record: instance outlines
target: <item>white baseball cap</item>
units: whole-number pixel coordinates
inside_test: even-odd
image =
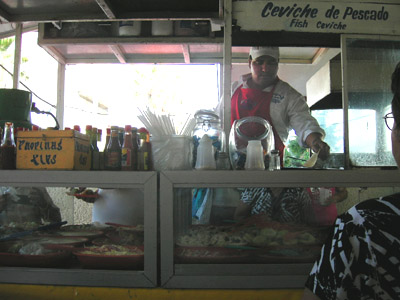
[[[251,47],[249,55],[250,55],[252,59],[257,59],[258,57],[265,56],[265,55],[270,56],[274,58],[278,61],[279,61],[279,48],[277,47]]]

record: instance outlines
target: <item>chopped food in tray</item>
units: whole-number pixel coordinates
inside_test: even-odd
[[[66,251],[36,242],[12,241],[14,242],[4,242],[0,243],[0,265],[22,267],[56,267],[66,265],[71,256],[71,251]]]
[[[246,250],[225,248],[223,247],[176,247],[175,250],[175,258],[178,263],[243,263],[248,261],[251,257],[252,251]]]
[[[61,230],[54,233],[54,235],[56,235],[66,237],[85,237],[89,239],[92,239],[100,236],[103,235],[103,231],[85,230],[73,230],[69,231],[63,230]]]
[[[113,243],[121,245],[143,245],[144,241],[144,236],[143,231],[141,231],[131,230],[124,227],[121,227],[117,228],[113,231],[108,232],[106,235]]]
[[[26,242],[33,241],[43,244],[62,245],[68,245],[79,246],[90,241],[85,237],[73,237],[53,236],[33,236],[22,239],[21,240]]]
[[[284,245],[288,246],[303,245],[320,245],[325,237],[318,228],[308,227],[296,224],[284,224],[270,221],[268,224],[264,219],[263,226],[237,224],[230,226],[222,226],[194,225],[190,227],[186,233],[177,237],[176,244],[180,246],[215,247],[242,246],[263,247]]]
[[[144,255],[143,249],[139,247],[132,246],[114,245],[105,245],[98,247],[99,246],[94,246],[86,247],[80,250],[79,251],[80,254],[87,254],[94,255],[109,256],[107,255],[116,256],[121,256]]]
[[[115,245],[104,245],[99,247],[91,246],[72,252],[78,259],[81,264],[84,268],[101,269],[115,269],[136,270],[143,269],[144,259],[144,252],[142,247]]]

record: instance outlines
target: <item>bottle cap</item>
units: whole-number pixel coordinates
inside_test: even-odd
[[[130,125],[125,125],[125,132],[131,132],[132,128],[132,126]]]

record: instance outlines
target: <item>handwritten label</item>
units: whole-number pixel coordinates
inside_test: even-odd
[[[88,143],[84,144],[77,140],[58,138],[51,138],[47,140],[35,139],[29,138],[31,139],[18,138],[17,143],[17,153],[23,153],[31,165],[37,167],[41,166],[46,167],[55,166],[66,161],[66,157],[69,156],[79,155],[76,161],[79,165],[84,166],[88,165],[88,156],[90,152],[90,148]]]
[[[233,4],[233,18],[237,20],[237,25],[244,31],[279,31],[283,30],[290,31],[313,32],[352,33],[359,33],[400,34],[400,4],[358,3],[338,3],[332,4],[332,2],[312,2],[267,1],[235,1]]]

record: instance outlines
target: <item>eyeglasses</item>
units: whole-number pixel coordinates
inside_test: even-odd
[[[264,64],[265,63],[269,66],[276,66],[278,65],[278,61],[275,59],[271,57],[272,58],[267,58],[261,59],[263,58],[258,58],[252,61],[253,64],[260,66]]]
[[[389,130],[393,130],[395,122],[394,119],[393,113],[391,112],[389,113],[387,113],[383,118],[385,121],[385,123],[387,127]]]

